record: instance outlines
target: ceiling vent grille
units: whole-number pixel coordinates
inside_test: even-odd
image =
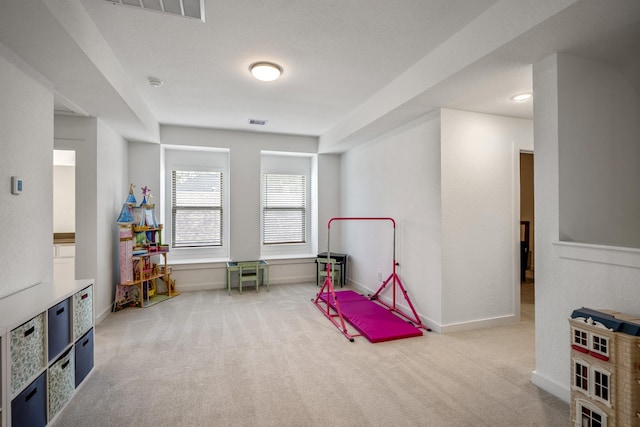
[[[205,21],[204,9],[204,0],[105,0],[111,3],[121,5],[141,8],[145,10],[171,14],[189,18],[200,19],[198,20]]]

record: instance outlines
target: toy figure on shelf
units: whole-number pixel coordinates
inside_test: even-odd
[[[149,202],[153,196],[151,194],[151,189],[146,186],[142,188],[143,200],[140,205],[144,212],[143,224],[149,227],[157,228],[158,226],[155,216],[155,204]]]
[[[151,197],[150,192],[151,194],[151,190],[146,186],[145,186],[141,188],[143,196],[143,199],[140,205],[141,207],[147,204],[147,196]]]
[[[137,202],[133,193],[133,188],[134,186],[131,182],[130,186],[129,193],[128,197],[123,205],[121,212],[116,222],[119,224],[124,225],[132,224],[134,221],[133,213],[133,209]]]
[[[130,183],[130,186],[128,198],[127,197],[126,203],[132,205],[130,206],[134,206],[138,203],[137,202],[133,193],[133,188],[136,186],[132,183]]]

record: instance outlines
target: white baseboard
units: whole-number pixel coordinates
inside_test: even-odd
[[[220,282],[216,283],[181,284],[177,282],[176,289],[177,292],[189,292],[215,290],[223,290],[227,288],[226,282]],[[280,278],[275,282],[271,281],[269,286],[278,285],[303,284],[315,283],[315,277],[304,276],[302,277],[296,277]],[[238,288],[237,281],[232,281],[232,289]]]
[[[470,321],[441,325],[441,333],[447,333],[474,330],[496,327],[514,323],[519,319],[514,315],[507,315],[492,318],[480,319]]]
[[[95,321],[95,325],[97,325],[107,318],[111,313],[112,311],[112,306],[110,306],[102,312],[98,314],[97,315],[94,320]]]
[[[518,321],[517,315],[509,315],[491,318],[481,319],[445,325],[437,323],[423,315],[418,313],[421,322],[428,327],[434,332],[439,333],[447,333],[496,327],[514,323]],[[351,281],[350,284],[352,289],[364,295],[371,295],[376,292],[355,282]],[[411,313],[410,309],[402,305],[402,301],[397,305],[406,313]],[[391,300],[384,297],[379,298],[388,304],[392,304]]]
[[[315,284],[316,280],[315,276],[300,276],[297,277],[278,278],[276,282],[271,281],[271,285],[278,284],[276,285],[306,284]]]
[[[180,293],[185,292],[205,291],[210,290],[219,290],[226,289],[226,283],[200,283],[196,284],[176,284],[175,290]]]
[[[531,375],[531,379],[532,383],[541,389],[551,394],[568,403],[570,403],[571,397],[571,393],[570,388],[539,374],[534,370]]]

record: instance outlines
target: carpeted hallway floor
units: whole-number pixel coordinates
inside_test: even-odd
[[[569,405],[531,384],[530,375],[534,367],[533,284],[522,284],[522,320],[516,324],[486,330],[445,334],[428,333],[421,337],[374,344],[359,336],[352,344],[310,303],[318,289],[312,284],[299,285],[273,285],[270,292],[245,291],[243,295],[218,291],[184,293],[178,297],[146,309],[128,309],[112,314],[96,328],[95,343],[96,354],[95,369],[54,423],[57,427],[80,426],[415,426],[569,426]]]

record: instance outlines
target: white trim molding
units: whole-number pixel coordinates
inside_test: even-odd
[[[570,242],[556,241],[552,243],[557,253],[560,258],[570,259],[608,264],[637,268],[640,268],[640,249],[634,248],[619,247]]]

